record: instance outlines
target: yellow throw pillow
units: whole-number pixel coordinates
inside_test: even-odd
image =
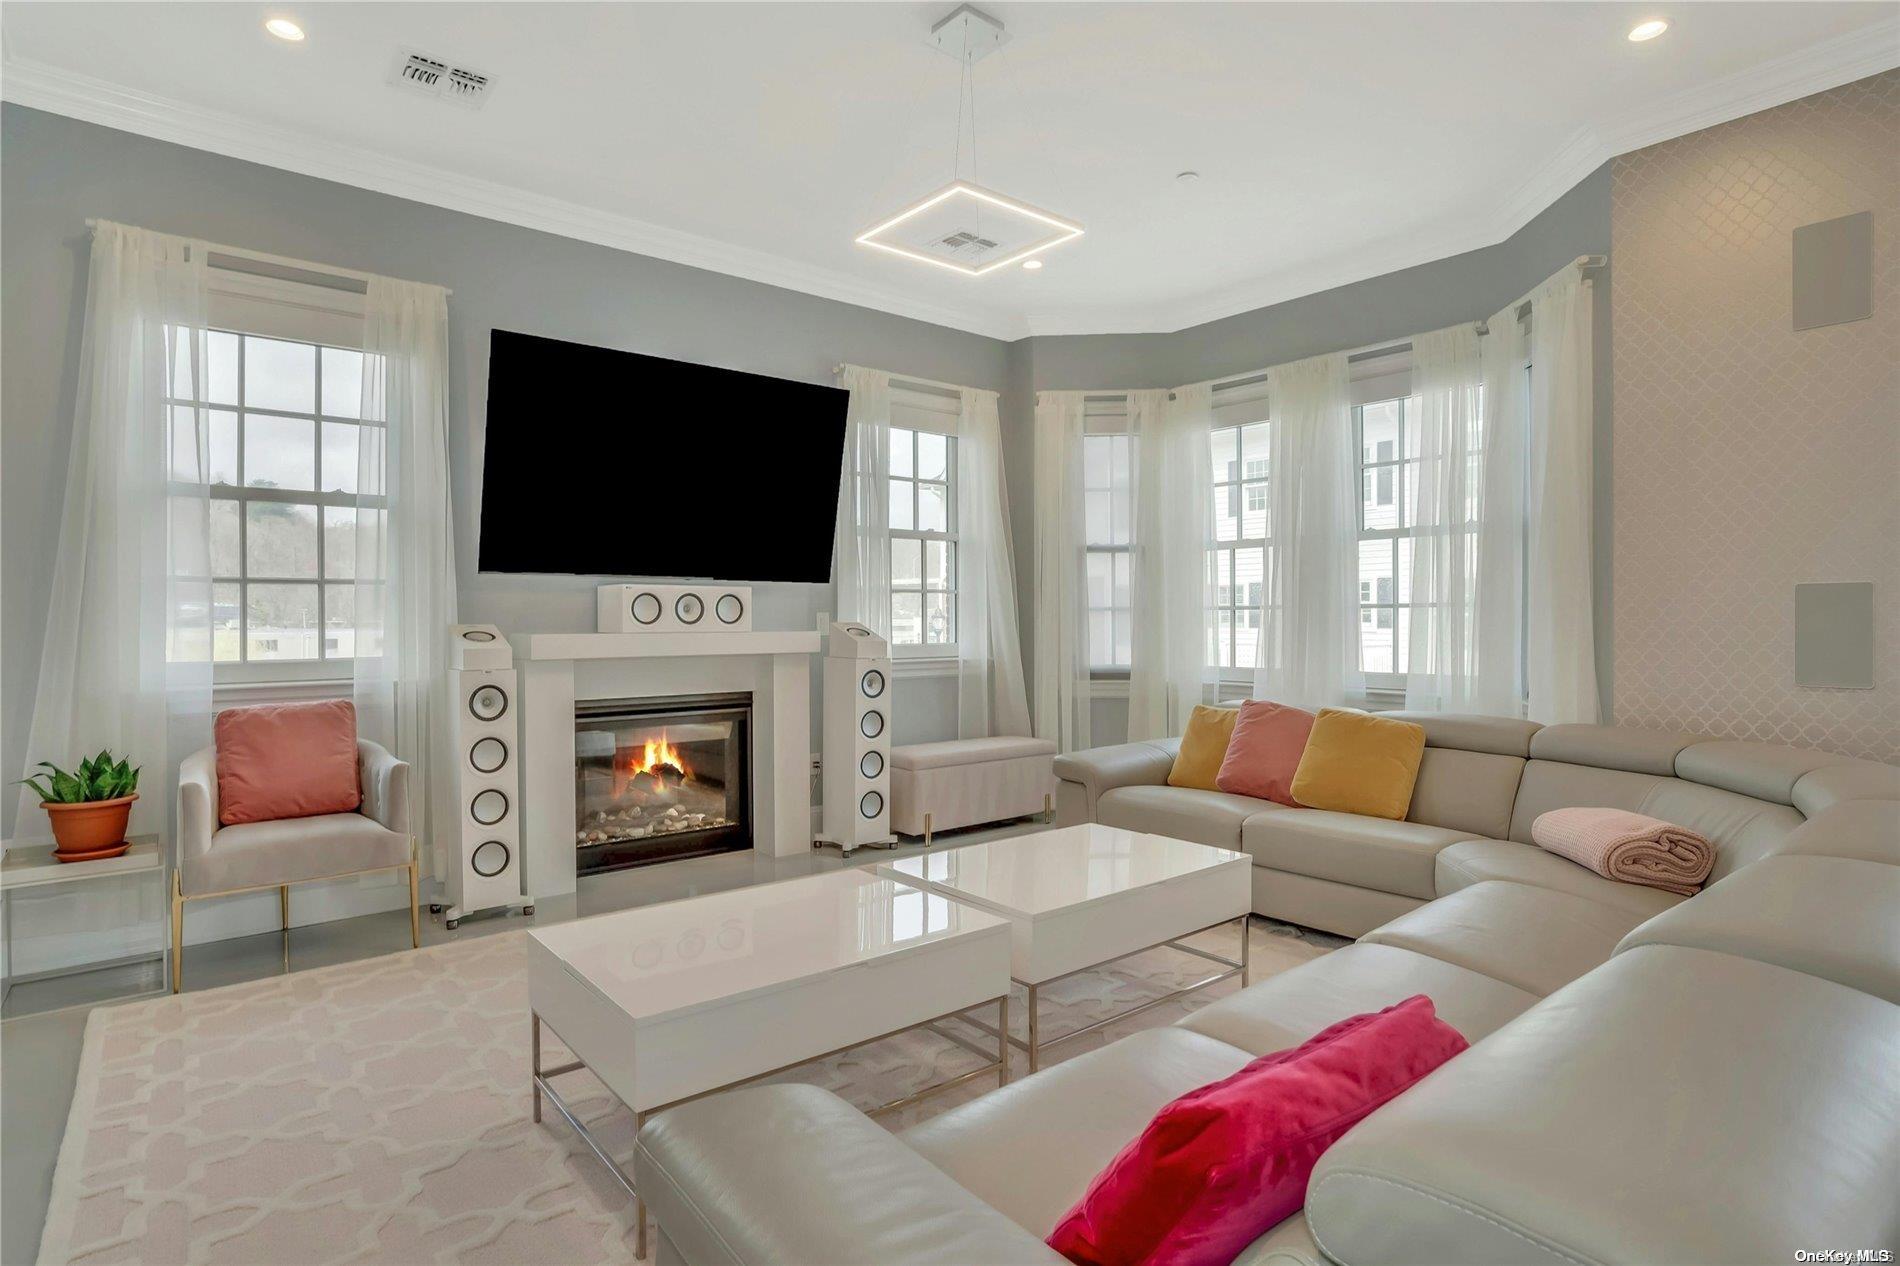
[[[1170,786],[1217,790],[1216,780],[1238,717],[1238,710],[1197,705],[1193,710],[1167,781]]]
[[[1306,807],[1398,820],[1406,818],[1425,746],[1425,733],[1421,725],[1347,709],[1324,708],[1319,711],[1290,787],[1293,798]]]

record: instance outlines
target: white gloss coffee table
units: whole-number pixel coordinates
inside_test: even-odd
[[[957,847],[881,864],[879,872],[1010,921],[1012,979],[1027,989],[1027,1039],[1008,1041],[1025,1051],[1030,1072],[1039,1068],[1041,1050],[1224,980],[1245,976],[1249,959],[1247,924],[1252,902],[1250,860],[1239,852],[1091,823]],[[1056,981],[1163,945],[1211,961],[1222,969],[1182,988],[1050,1039],[1041,1036],[1039,990]],[[1182,938],[1229,923],[1237,925],[1240,953],[1233,959],[1182,942]]]
[[[636,1202],[636,1256],[645,1257],[645,1207],[625,1170],[610,1157],[551,1083],[555,1077],[587,1068],[633,1112],[637,1131],[647,1117],[668,1107],[914,1028],[928,1027],[988,1060],[983,1066],[876,1109],[882,1113],[993,1072],[1001,1086],[1009,1075],[1009,1044],[998,1039],[994,1050],[937,1026],[953,1016],[987,1033],[1007,1032],[1011,931],[1004,917],[855,867],[848,869],[596,916],[528,934],[533,1116],[539,1122],[545,1097]],[[541,1066],[541,1026],[549,1026],[576,1058],[555,1068]],[[962,1013],[986,1005],[996,1006],[997,1029]]]

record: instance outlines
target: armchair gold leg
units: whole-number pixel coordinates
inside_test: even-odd
[[[174,869],[171,899],[171,935],[172,945],[171,966],[172,970],[171,992],[175,994],[182,990],[182,937],[184,900],[182,894],[179,873]]]
[[[290,889],[288,884],[280,886],[280,910],[282,930],[287,933],[289,929],[289,911]]]
[[[408,867],[408,877],[412,938],[412,948],[419,948],[419,890],[418,843],[412,837],[411,861]]]

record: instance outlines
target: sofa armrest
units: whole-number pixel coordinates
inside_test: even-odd
[[[828,1091],[809,1085],[779,1084],[739,1089],[666,1110],[647,1122],[634,1154],[635,1185],[686,1266],[765,1266],[769,1263],[970,1266],[1062,1266],[1065,1260],[1034,1236],[985,1203],[879,1125]]]
[[[390,830],[403,834],[411,833],[409,786],[410,767],[375,742],[359,738],[357,742],[360,778],[363,798],[361,812]]]
[[[1179,746],[1180,739],[1163,739],[1090,749],[1056,756],[1053,770],[1060,781],[1081,785],[1087,820],[1094,820],[1096,801],[1102,793],[1119,787],[1165,784]]]
[[[199,858],[208,853],[219,824],[218,786],[216,772],[216,751],[214,746],[207,746],[186,757],[180,764],[177,797],[177,821],[176,860],[181,864],[188,858]]]

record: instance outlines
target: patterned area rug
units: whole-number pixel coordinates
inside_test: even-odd
[[[491,1266],[633,1262],[630,1203],[552,1109],[541,1126],[530,1122],[524,933],[509,933],[209,991],[95,1010],[89,1019],[73,1104],[55,1176],[40,1258],[43,1264],[463,1263]],[[978,1065],[977,1057],[929,1033],[910,1033],[795,1070],[782,1078],[824,1085],[863,1107],[887,1102]],[[1158,949],[1045,989],[1044,1033],[1055,1035],[1189,983],[1210,970],[1202,959]],[[1340,940],[1255,919],[1252,928],[1254,981],[1327,952]],[[558,1083],[616,1157],[631,1154],[631,1117],[589,1074],[577,1072]],[[1229,981],[1055,1048],[1044,1058],[1052,1063],[1141,1028],[1167,1024],[1238,987]],[[979,1080],[883,1119],[896,1130],[994,1087]],[[1233,933],[1208,933],[1207,947],[1232,953]],[[567,1057],[551,1042],[548,1064]]]

